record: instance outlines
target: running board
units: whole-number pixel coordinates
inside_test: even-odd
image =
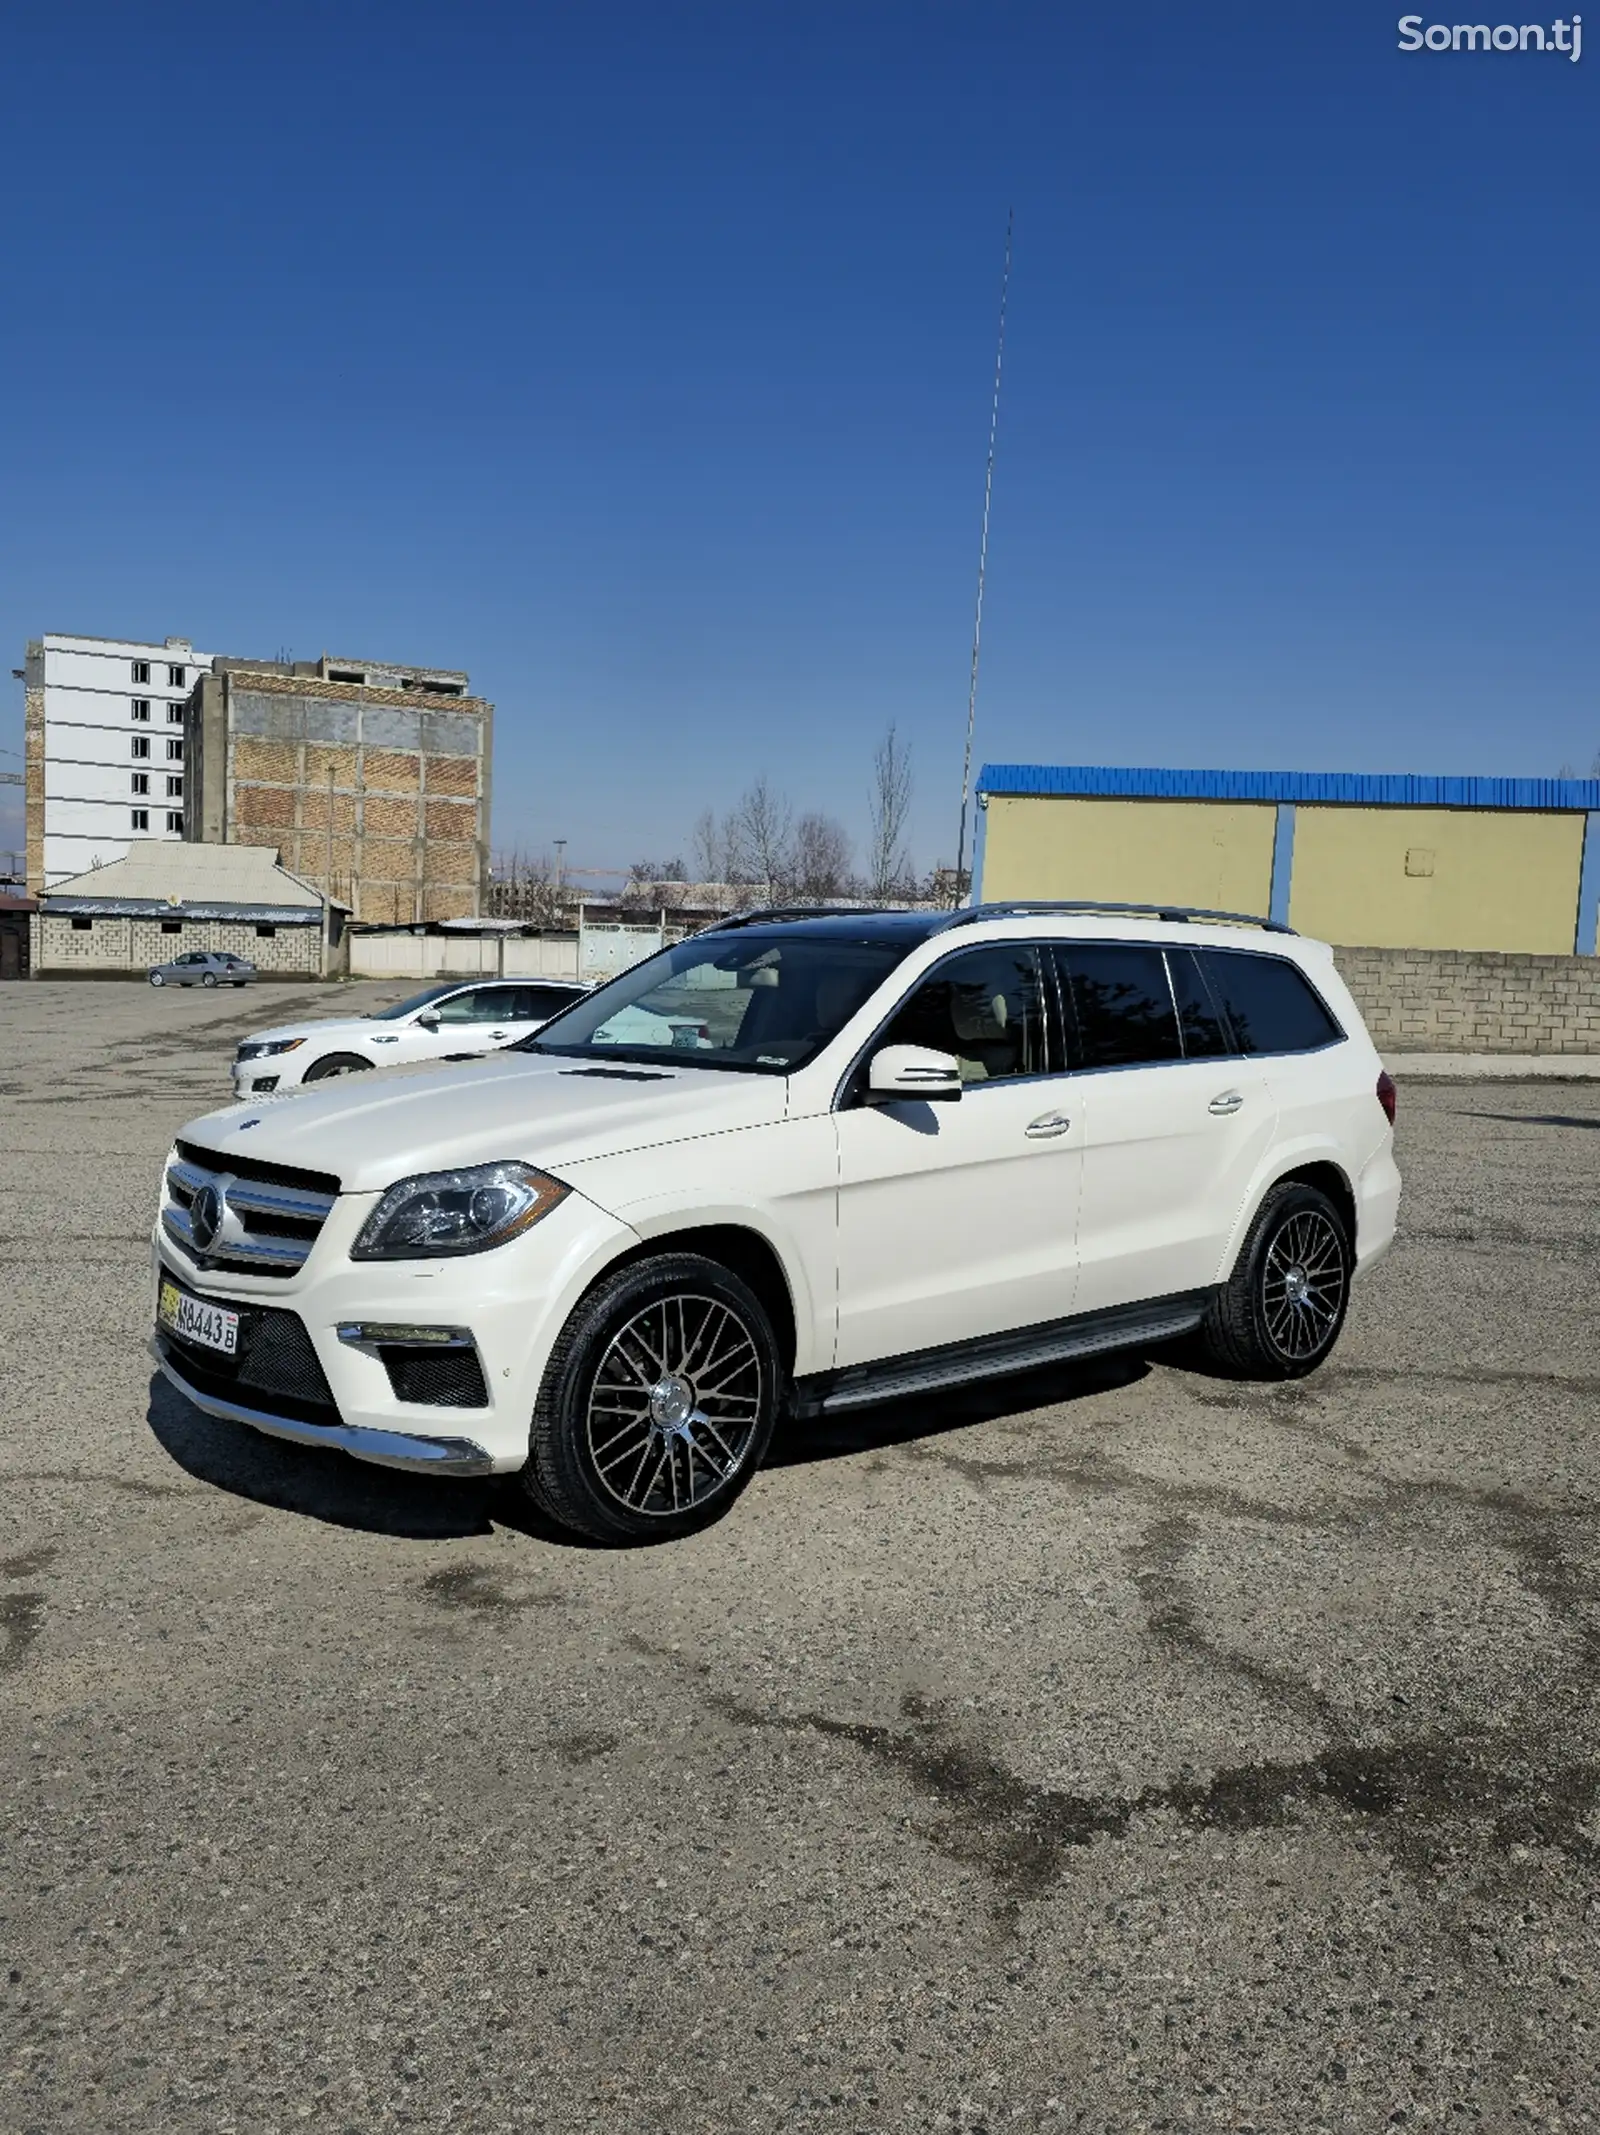
[[[938,1349],[908,1354],[795,1381],[791,1399],[791,1412],[802,1417],[830,1414],[1119,1350],[1166,1342],[1193,1331],[1201,1324],[1211,1292],[1203,1290],[1103,1310]]]

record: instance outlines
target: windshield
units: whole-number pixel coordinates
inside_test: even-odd
[[[760,933],[707,933],[679,943],[595,992],[521,1043],[524,1051],[569,1056],[651,1061],[764,1073],[786,1073],[814,1058],[898,964],[912,943],[844,939]]]
[[[365,1020],[403,1020],[431,1003],[459,990],[459,982],[452,984],[434,986],[388,1008],[370,1013]]]

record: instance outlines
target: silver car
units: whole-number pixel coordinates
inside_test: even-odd
[[[153,986],[173,985],[186,986],[199,984],[211,989],[220,985],[244,986],[257,977],[256,966],[250,961],[226,952],[192,950],[149,970],[148,979]]]

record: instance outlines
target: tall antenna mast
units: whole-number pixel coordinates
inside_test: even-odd
[[[975,716],[992,492],[1003,359],[1004,334],[1011,264],[1014,210],[1008,210],[999,316],[995,373],[985,480],[969,686],[969,696],[955,882],[955,903],[959,905],[963,894]]]

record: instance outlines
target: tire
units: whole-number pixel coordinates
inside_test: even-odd
[[[1345,1217],[1325,1194],[1301,1182],[1285,1182],[1269,1190],[1252,1224],[1231,1277],[1214,1294],[1201,1329],[1201,1346],[1210,1361],[1230,1376],[1264,1381],[1305,1377],[1325,1361],[1339,1337],[1349,1301],[1353,1251]]]
[[[208,972],[203,975],[201,982],[206,989],[213,989],[219,984],[215,974]]]
[[[631,1265],[599,1283],[577,1306],[554,1347],[536,1405],[522,1486],[542,1512],[562,1526],[611,1545],[675,1539],[708,1527],[727,1512],[763,1461],[777,1414],[784,1369],[770,1319],[756,1294],[734,1273],[699,1254],[669,1253]],[[653,1388],[644,1373],[660,1371]]]
[[[159,971],[151,971],[149,975],[149,983],[154,987],[164,986],[166,982],[164,974]]]
[[[347,1074],[369,1071],[373,1064],[357,1055],[346,1053],[336,1053],[320,1058],[307,1069],[301,1079],[305,1084]]]

